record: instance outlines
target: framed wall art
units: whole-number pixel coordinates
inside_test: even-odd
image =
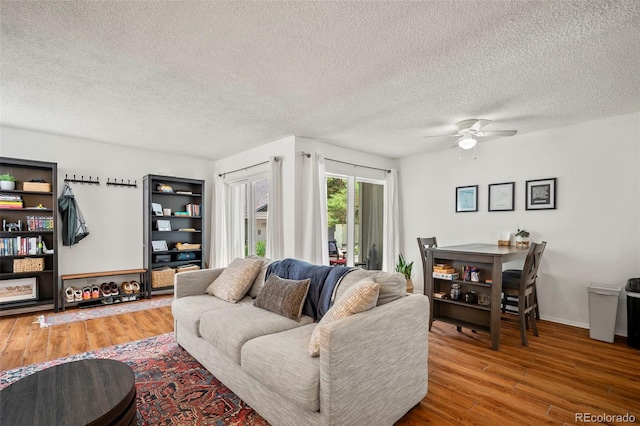
[[[477,184],[472,186],[456,187],[456,212],[478,212],[478,188]]]
[[[556,209],[556,178],[547,178],[549,179],[527,180],[526,183],[526,210]]]
[[[35,300],[38,298],[37,277],[28,277],[30,278],[10,279],[0,281],[0,303],[12,302],[26,300]]]
[[[514,211],[514,196],[515,182],[507,182],[503,183],[489,184],[488,189],[488,211]]]

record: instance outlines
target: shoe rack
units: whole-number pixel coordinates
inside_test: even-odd
[[[58,311],[59,302],[58,285],[57,215],[57,164],[53,163],[4,157],[0,157],[0,174],[9,174],[16,179],[14,189],[0,189],[0,195],[4,202],[0,204],[0,316],[47,310]]]
[[[138,300],[149,297],[148,287],[145,280],[147,271],[143,269],[132,269],[74,274],[61,275],[60,308],[63,312],[69,306],[77,306],[82,308],[107,305]],[[135,275],[136,279],[129,279]]]
[[[195,179],[156,175],[146,175],[144,179],[144,216],[143,220],[144,236],[144,267],[147,271],[147,280],[151,295],[173,293],[173,277],[176,273],[187,270],[204,268],[204,259],[206,235],[205,222],[205,181]]]

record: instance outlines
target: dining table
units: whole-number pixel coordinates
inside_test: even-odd
[[[433,321],[441,321],[455,325],[460,332],[463,327],[476,331],[487,331],[490,335],[492,349],[498,350],[500,342],[501,303],[502,289],[502,273],[504,264],[516,260],[526,258],[529,248],[482,243],[470,243],[451,246],[427,248],[427,267],[425,273],[425,294],[432,301],[429,320],[429,329],[431,329]],[[449,271],[449,273],[432,272],[435,265],[439,271]],[[465,299],[465,294],[474,294]],[[471,275],[468,271],[475,271],[475,275]],[[452,296],[452,287],[456,290]]]

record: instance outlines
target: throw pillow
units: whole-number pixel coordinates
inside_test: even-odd
[[[255,306],[275,313],[300,322],[302,310],[308,291],[310,284],[310,279],[300,280],[290,280],[281,278],[274,274],[271,274],[265,283],[260,293],[254,301]]]
[[[252,285],[247,294],[255,299],[259,294],[265,282],[266,278],[266,273],[269,266],[273,261],[269,258],[265,258],[254,255],[251,255],[246,258],[254,259],[258,259],[263,262],[262,267],[258,273]]]
[[[340,297],[321,319],[313,331],[308,348],[310,356],[319,356],[320,350],[320,332],[322,328],[329,324],[357,313],[363,312],[375,307],[377,302],[380,288],[380,284],[376,283],[370,278],[366,278],[352,286]]]
[[[249,289],[252,285],[255,278],[262,266],[262,260],[235,258],[208,287],[205,291],[205,293],[211,294],[221,299],[232,303],[236,303],[244,297]]]

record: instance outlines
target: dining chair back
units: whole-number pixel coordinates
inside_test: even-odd
[[[428,274],[427,267],[427,255],[428,253],[426,249],[429,248],[437,247],[437,242],[436,237],[430,237],[422,238],[418,237],[417,240],[419,247],[420,253],[420,257],[422,262],[423,268],[423,292],[426,291],[427,285],[427,278]]]
[[[534,336],[538,336],[535,311],[537,307],[536,280],[543,253],[547,243],[544,241],[540,243],[531,243],[529,249],[524,266],[519,277],[515,277],[511,274],[503,273],[503,291],[502,310],[504,313],[509,297],[517,298],[517,307],[522,344],[526,347],[528,344],[526,332],[530,321]]]

